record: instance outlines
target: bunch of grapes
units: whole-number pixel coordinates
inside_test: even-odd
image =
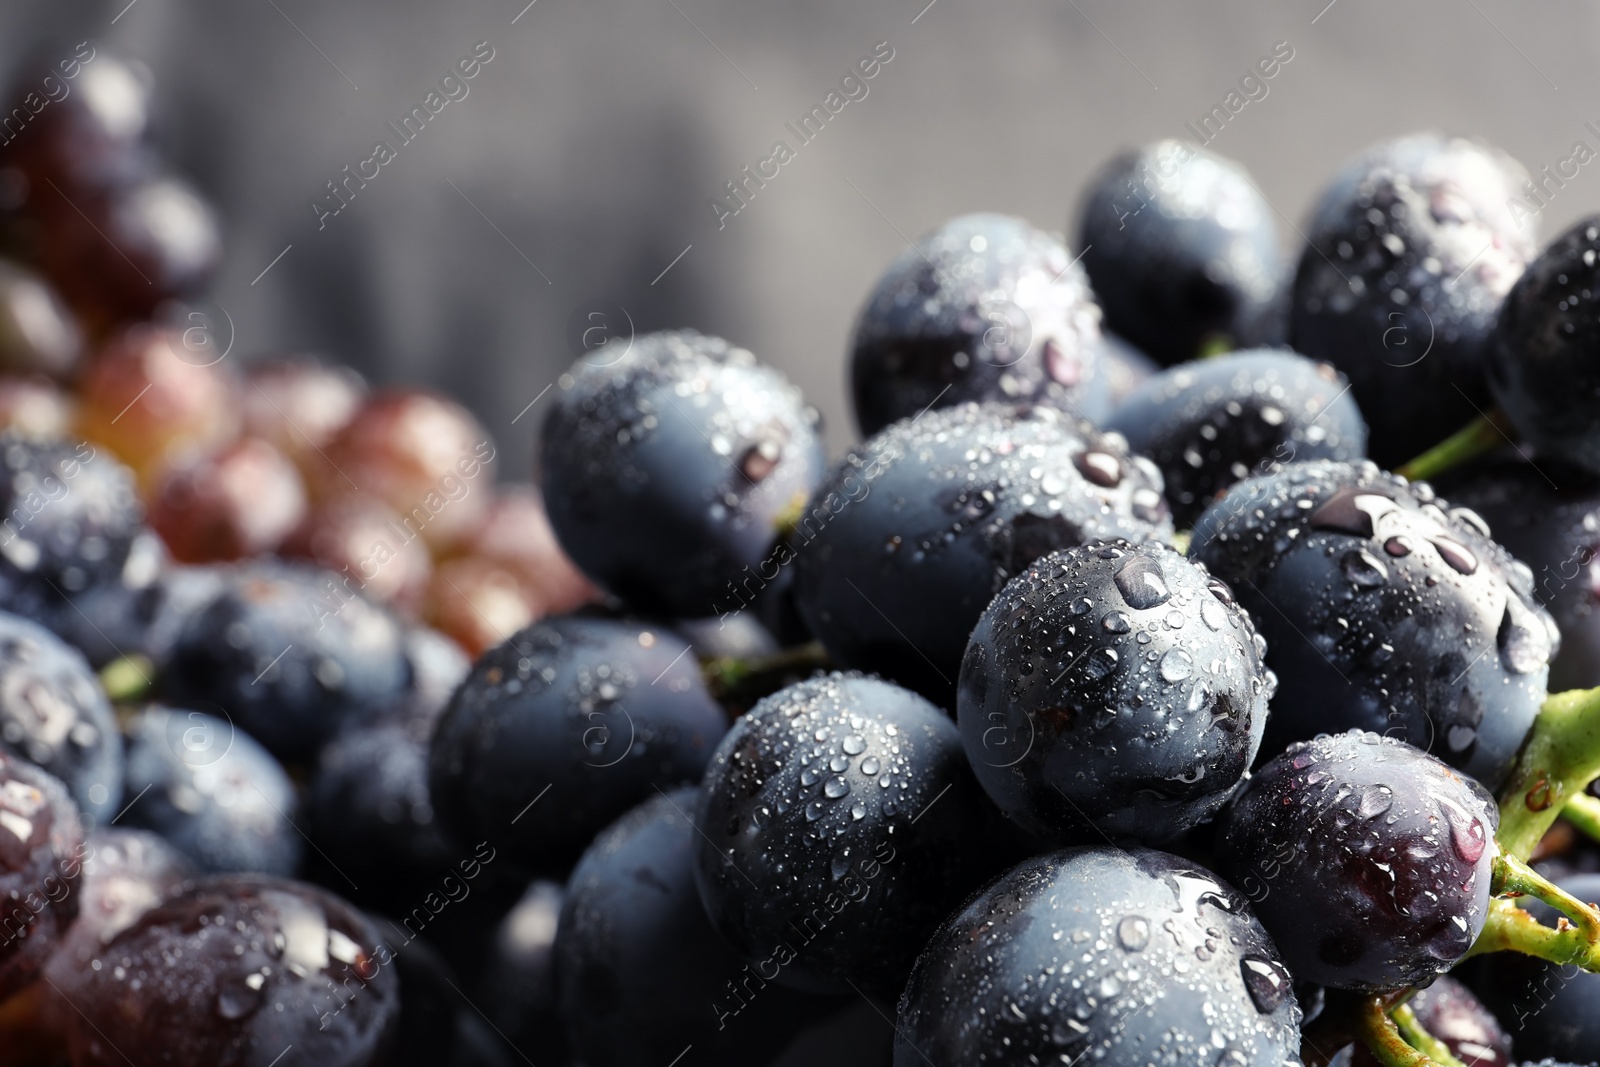
[[[1506,154],[1469,140],[1417,134],[1373,146],[1335,175],[1313,211],[1299,263],[1280,262],[1274,214],[1239,165],[1170,141],[1113,160],[1084,193],[1077,260],[1061,237],[1007,215],[961,215],[914,242],[868,293],[846,352],[861,443],[830,463],[815,410],[783,375],[737,344],[685,328],[612,341],[560,375],[536,440],[539,486],[496,483],[496,444],[465,408],[428,390],[368,388],[351,370],[299,353],[233,361],[197,302],[222,252],[214,214],[148,144],[149,80],[138,66],[97,52],[63,98],[0,150],[0,827],[0,1047],[9,1065],[384,1065],[1029,1064],[1443,1067],[1600,1063],[1600,581],[1600,215],[1539,248],[1503,210],[1527,176]]]

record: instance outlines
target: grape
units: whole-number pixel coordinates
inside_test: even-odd
[[[929,409],[974,401],[1030,402],[1053,406],[1091,420],[1104,416],[1110,393],[1100,369],[1100,314],[1080,268],[1058,238],[1015,218],[990,213],[959,216],[920,238],[887,267],[858,316],[851,341],[850,374],[856,421],[863,435],[874,435],[892,423]]]
[[[1228,589],[1174,550],[1153,542],[1101,541],[1042,557],[1006,586],[985,611],[972,634],[962,666],[958,715],[962,739],[979,781],[1004,812],[1034,833],[1074,842],[1126,839],[1162,844],[1215,814],[1246,773],[1259,747],[1276,681],[1262,663],[1263,648],[1253,626]]]
[[[1533,598],[1532,575],[1494,542],[1480,516],[1439,499],[1426,483],[1411,484],[1368,465],[1311,460],[1244,480],[1213,505],[1196,524],[1190,555],[1232,588],[1268,642],[1267,662],[1281,682],[1261,752],[1270,758],[1292,742],[1354,727],[1383,733],[1424,748],[1493,787],[1503,780],[1545,697],[1548,666],[1559,639],[1552,620]]]
[[[292,1046],[295,1056],[326,1067],[376,1067],[399,1018],[399,997],[393,957],[368,919],[335,896],[304,884],[261,875],[227,875],[193,883],[145,913],[103,947],[97,957],[62,989],[87,1023],[68,1032],[74,1067],[161,1061],[174,1067],[210,1067],[222,1063],[266,1067]]]
[[[754,355],[723,340],[685,330],[614,341],[582,359],[559,379],[560,392],[541,430],[539,460],[548,515],[562,548],[589,578],[636,609],[658,615],[698,618],[715,613],[725,585],[764,567],[777,541],[783,514],[812,491],[824,470],[818,415],[780,374],[755,362]]]
[[[1334,988],[1377,991],[1424,983],[1450,969],[1472,946],[1487,919],[1499,814],[1491,796],[1478,783],[1402,741],[1353,730],[1296,744],[1260,768],[1242,789],[1222,819],[1218,849],[1220,872],[1246,893],[1297,978]]]
[[[720,745],[702,783],[696,823],[701,832],[698,873],[701,895],[716,930],[767,979],[807,991],[891,994],[901,987],[917,952],[940,919],[998,865],[993,855],[997,826],[965,761],[956,729],[944,713],[916,695],[876,678],[832,673],[779,690],[739,718]]]
[[[927,1064],[1115,1063],[1199,1063],[1267,1067],[1299,1062],[1301,1012],[1287,970],[1245,898],[1204,870],[1167,853],[1097,846],[1048,853],[1026,861],[1004,874],[950,917],[927,944],[900,1001],[894,1067]]]

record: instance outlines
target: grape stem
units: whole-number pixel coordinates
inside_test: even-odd
[[[702,675],[714,696],[720,698],[761,696],[781,686],[783,678],[797,674],[803,676],[815,670],[829,669],[831,662],[821,644],[813,642],[783,650],[767,656],[745,658],[733,657],[719,657],[702,662]]]
[[[1521,860],[1526,860],[1572,798],[1579,797],[1600,772],[1600,688],[1556,693],[1546,699],[1502,792],[1500,804],[1501,819],[1497,837],[1504,852]]]
[[[1559,965],[1577,965],[1588,971],[1600,971],[1600,911],[1567,893],[1521,861],[1502,854],[1495,859],[1491,891],[1500,899],[1493,900],[1483,931],[1468,955],[1507,950],[1534,956]],[[1544,926],[1505,894],[1534,897],[1555,908],[1564,916],[1554,928]]]
[[[155,668],[145,656],[137,655],[123,655],[100,670],[100,680],[109,698],[115,703],[133,703],[146,695],[153,687],[152,676]]]
[[[1512,895],[1534,897],[1556,909],[1569,919],[1591,949],[1591,954],[1600,949],[1600,912],[1560,888],[1523,862],[1511,856],[1501,855],[1494,862],[1491,891],[1497,896]]]
[[[1586,793],[1579,793],[1569,798],[1561,815],[1578,830],[1593,840],[1600,841],[1600,800]]]
[[[1558,929],[1544,926],[1512,899],[1491,900],[1488,918],[1481,934],[1465,958],[1496,951],[1515,951],[1561,965],[1575,965],[1592,972],[1600,972],[1600,947],[1586,939],[1581,930],[1563,920]]]
[[[1399,467],[1396,472],[1412,481],[1431,479],[1489,451],[1501,443],[1511,439],[1510,427],[1502,414],[1496,410],[1478,418],[1437,445]]]
[[[1391,1015],[1391,997],[1373,996],[1363,1002],[1358,1012],[1357,1025],[1360,1035],[1383,1067],[1461,1067],[1453,1056],[1446,1060],[1437,1060],[1407,1042],[1395,1020]],[[1428,1041],[1437,1045],[1430,1036]]]
[[[1428,1032],[1417,1017],[1411,1005],[1403,1003],[1392,1009],[1390,1014],[1399,1032],[1409,1045],[1443,1067],[1465,1067],[1448,1046]]]

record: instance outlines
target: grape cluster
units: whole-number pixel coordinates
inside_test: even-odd
[[[540,484],[499,485],[496,442],[469,411],[437,391],[368,384],[339,364],[296,351],[231,362],[209,328],[186,328],[222,251],[210,207],[161,163],[147,136],[151,87],[138,66],[84,53],[77,91],[0,149],[0,1059],[26,1067],[115,1064],[383,1067],[1086,1064],[1234,1067],[1599,1064],[1600,894],[1599,693],[1548,690],[1600,685],[1600,410],[1593,385],[1600,220],[1583,221],[1542,252],[1504,204],[1526,175],[1504,153],[1462,138],[1412,135],[1374,146],[1336,174],[1315,206],[1298,264],[1281,260],[1275,211],[1240,165],[1171,140],[1126,151],[1097,175],[1073,224],[1084,254],[1019,217],[964,214],[928,231],[882,271],[844,344],[860,441],[830,464],[818,415],[794,383],[736,342],[683,328],[609,340],[558,375],[530,441]],[[1490,415],[1393,473],[1471,417],[1438,400],[1449,383]],[[1439,491],[1414,474],[1452,462]]]

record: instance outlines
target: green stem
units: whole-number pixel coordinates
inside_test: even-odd
[[[1398,468],[1396,472],[1412,481],[1431,479],[1489,451],[1510,438],[1504,418],[1499,411],[1481,416],[1437,445]]]
[[[1482,932],[1466,958],[1496,951],[1512,951],[1532,956],[1560,965],[1576,965],[1587,971],[1600,972],[1600,946],[1586,939],[1580,929],[1563,922],[1560,929],[1544,926],[1512,899],[1491,900],[1489,915]]]
[[[773,521],[773,530],[780,541],[792,541],[793,536],[806,513],[809,496],[803,491],[797,491],[791,498],[788,504],[775,515]]]
[[[153,688],[152,676],[154,669],[150,661],[142,655],[132,655],[118,658],[105,666],[100,672],[100,680],[109,698],[116,703],[132,703],[144,696]]]
[[[1491,891],[1497,896],[1510,895],[1529,896],[1542,901],[1563,914],[1579,932],[1592,954],[1600,951],[1600,911],[1566,892],[1520,860],[1503,854],[1494,861]]]
[[[1569,797],[1561,815],[1576,828],[1592,840],[1600,841],[1600,800],[1586,793],[1580,793]]]
[[[1363,1039],[1383,1067],[1445,1067],[1445,1065],[1407,1043],[1391,1014],[1387,998],[1375,996],[1365,1000],[1358,1013],[1357,1025]]]
[[[714,696],[720,699],[744,698],[751,702],[781,687],[787,677],[830,667],[831,663],[826,652],[818,642],[787,648],[770,656],[743,659],[736,657],[719,657],[702,663],[702,674]]]
[[[1497,836],[1502,848],[1519,859],[1528,859],[1570,799],[1581,795],[1600,772],[1600,688],[1556,693],[1546,700],[1501,794],[1501,821]]]
[[[1389,1012],[1399,1032],[1411,1046],[1444,1067],[1465,1067],[1446,1044],[1429,1033],[1422,1024],[1409,1004],[1401,1004]]]

